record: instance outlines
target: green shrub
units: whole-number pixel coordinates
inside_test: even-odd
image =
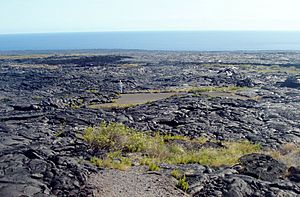
[[[131,162],[130,158],[120,156],[120,152],[112,152],[114,153],[109,153],[105,159],[101,159],[96,157],[92,157],[91,159],[91,163],[101,168],[109,168],[113,169],[126,170],[132,166],[132,162]]]
[[[180,140],[187,141],[190,139],[188,137],[177,135],[169,135],[171,134],[163,136],[164,140]]]
[[[152,136],[136,130],[129,128],[122,124],[118,123],[102,123],[97,127],[90,127],[86,129],[83,138],[90,144],[92,148],[103,149],[107,151],[106,157],[103,159],[93,159],[92,162],[93,163],[100,167],[117,168],[125,169],[125,166],[131,166],[133,160],[141,165],[148,165],[150,170],[155,170],[156,166],[155,165],[160,163],[177,164],[184,164],[197,163],[202,165],[215,166],[228,166],[237,164],[240,157],[244,155],[260,151],[260,145],[251,143],[247,141],[229,142],[223,142],[226,148],[190,148],[184,146],[177,142],[177,140],[183,141],[187,144],[193,144],[197,143],[201,145],[207,140],[203,138],[189,139],[188,137],[170,136],[164,136],[158,133],[156,133]],[[134,158],[132,153],[136,153]]]
[[[160,168],[154,163],[150,163],[149,166],[149,171],[158,171]]]
[[[188,190],[189,186],[188,182],[186,181],[186,177],[184,176],[181,178],[180,178],[177,184],[177,187],[181,189],[186,192]]]
[[[184,174],[181,170],[175,169],[171,172],[171,175],[178,180],[180,180],[184,175]]]
[[[104,122],[102,122],[99,127],[93,127],[95,128],[90,127],[86,129],[83,138],[95,148],[103,149],[107,149],[115,151],[120,150],[124,150],[128,151],[133,152],[143,151],[146,147],[146,143],[147,139],[146,135],[142,133],[129,128],[122,124],[116,123],[111,123],[107,124]]]

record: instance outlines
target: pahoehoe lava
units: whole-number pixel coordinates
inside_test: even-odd
[[[192,138],[201,137],[222,142],[228,140],[248,140],[254,143],[258,143],[265,149],[279,149],[282,145],[290,143],[300,144],[300,53],[294,52],[247,52],[183,52],[127,51],[83,51],[74,55],[70,53],[50,52],[45,56],[31,58],[30,55],[8,56],[0,59],[0,196],[93,196],[96,185],[90,182],[88,178],[102,171],[88,161],[95,154],[81,137],[86,127],[97,125],[102,121],[123,123],[129,127],[144,131],[158,131],[163,134],[188,136]],[[188,164],[176,166],[168,164],[162,165],[162,182],[166,181],[164,177],[176,168],[192,172],[185,177],[190,186],[186,195],[181,191],[174,192],[179,195],[204,196],[300,196],[300,166],[291,167],[267,155],[254,153],[241,157],[238,165],[214,168],[195,164]],[[123,108],[91,108],[90,106],[113,102],[120,97],[118,86],[119,79],[124,82],[124,92],[179,91],[184,92],[164,99]],[[238,91],[221,93],[210,91],[185,91],[196,87],[240,87]]]

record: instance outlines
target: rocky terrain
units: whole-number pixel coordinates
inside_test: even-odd
[[[107,191],[106,185],[113,185],[108,179],[119,179],[123,180],[118,190],[125,187],[134,188],[132,183],[123,183],[127,181],[137,181],[138,173],[133,170],[123,176],[117,172],[100,169],[88,162],[94,154],[89,145],[81,138],[86,127],[96,125],[102,121],[119,122],[142,131],[159,131],[164,134],[180,135],[192,137],[202,137],[219,141],[244,139],[254,143],[259,143],[265,149],[279,150],[286,144],[300,145],[300,52],[263,52],[255,53],[235,52],[219,53],[118,51],[85,51],[83,52],[49,52],[43,55],[21,54],[3,54],[0,59],[0,196],[101,196],[101,191]],[[202,196],[300,196],[300,153],[294,155],[292,167],[263,154],[244,155],[237,166],[220,167],[216,168],[194,164],[174,166],[161,164],[159,174],[161,178],[157,184],[150,176],[143,174],[147,183],[140,183],[141,187],[145,185],[150,187],[149,192],[154,191],[153,187],[164,187],[162,183],[171,182],[163,188],[157,188],[157,196],[179,195]],[[118,91],[118,81],[123,80],[125,92],[175,91],[180,90],[185,93],[165,99],[126,108],[98,109],[89,106],[112,102],[121,96]],[[173,178],[169,175],[174,168],[179,168],[187,172],[186,179],[190,187],[185,193],[172,186]],[[237,91],[222,93],[218,91],[186,91],[197,87],[238,87]],[[105,181],[90,181],[93,179],[107,177]],[[126,196],[140,195],[131,191]],[[119,196],[115,192],[110,196]]]

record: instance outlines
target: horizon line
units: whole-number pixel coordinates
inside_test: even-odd
[[[58,34],[77,33],[124,33],[143,32],[300,32],[300,30],[255,30],[244,30],[240,29],[234,30],[209,30],[177,30],[173,29],[175,30],[114,30],[94,31],[63,31],[51,32],[53,31],[47,32],[25,32],[5,33],[0,33],[0,36],[5,35],[23,35],[42,34]]]

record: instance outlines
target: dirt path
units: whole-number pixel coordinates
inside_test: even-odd
[[[180,94],[181,93],[136,93],[134,94],[121,94],[121,97],[118,99],[113,103],[108,103],[96,105],[90,106],[93,108],[101,108],[118,107],[134,105],[148,103],[146,102],[151,102],[168,98],[172,96]]]
[[[170,93],[143,93],[121,94],[121,97],[118,99],[113,103],[109,103],[94,105],[89,106],[92,108],[100,108],[127,107],[132,106],[140,104],[144,104],[148,102],[151,102],[168,98],[175,95],[185,94],[187,92],[174,92]],[[211,96],[214,97],[219,97],[237,99],[246,100],[250,98],[248,98],[244,96],[240,96],[234,93],[222,92],[204,92],[200,94]]]
[[[165,99],[172,96],[176,95],[176,93],[142,93],[138,94],[122,94],[120,99],[119,99],[115,102],[118,104],[124,104],[141,103],[149,102]]]
[[[176,187],[176,180],[172,178],[167,177],[158,173],[150,173],[145,171],[145,169],[137,168],[133,168],[128,171],[110,170],[106,170],[94,175],[90,176],[90,183],[95,186],[96,189],[93,194],[97,197],[187,197],[189,196]]]

